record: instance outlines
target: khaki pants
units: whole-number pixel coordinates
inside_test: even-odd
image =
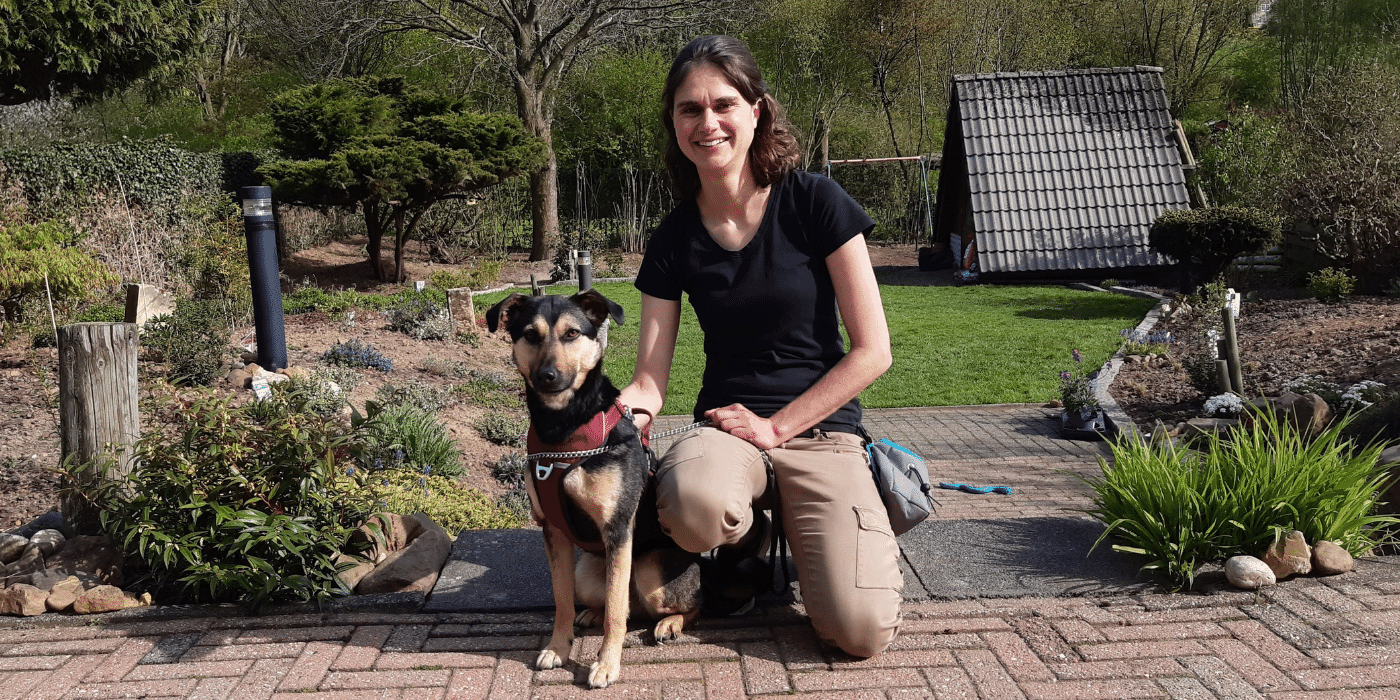
[[[870,472],[860,437],[851,434],[819,432],[815,437],[797,438],[768,453],[776,475],[784,527],[798,576],[804,605],[818,637],[854,656],[869,657],[887,648],[899,631],[902,578],[898,563],[899,549]],[[701,428],[681,436],[662,458],[657,474],[657,502],[661,525],[680,546],[695,553],[738,542],[752,525],[752,506],[771,507],[762,453],[749,442],[712,428]]]

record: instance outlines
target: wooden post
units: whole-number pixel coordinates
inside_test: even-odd
[[[1233,312],[1228,304],[1221,310],[1222,318],[1222,333],[1226,351],[1222,356],[1228,363],[1232,391],[1240,396],[1244,396],[1244,388],[1242,376],[1242,367],[1239,352]]]
[[[138,339],[137,325],[130,323],[79,323],[58,328],[59,362],[60,432],[62,457],[102,468],[102,474],[89,472],[81,475],[85,481],[124,479],[131,472],[132,446],[139,434],[137,363]],[[65,520],[80,534],[95,534],[98,526],[94,514],[79,501],[71,500],[63,504]]]

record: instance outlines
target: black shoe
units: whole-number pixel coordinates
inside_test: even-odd
[[[710,559],[701,561],[702,614],[714,617],[741,615],[752,609],[757,595],[772,591],[773,569],[772,562],[765,558],[772,534],[770,518],[762,511],[755,508],[751,530],[755,535],[736,545],[717,548]]]

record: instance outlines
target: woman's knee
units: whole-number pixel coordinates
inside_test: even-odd
[[[872,604],[859,609],[841,611],[839,618],[826,625],[818,625],[814,619],[814,626],[820,629],[825,628],[827,634],[819,635],[828,643],[855,657],[866,658],[879,654],[888,648],[897,636],[901,622],[897,599],[892,606],[887,600],[884,604]]]

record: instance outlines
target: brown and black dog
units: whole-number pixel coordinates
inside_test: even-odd
[[[672,639],[700,614],[699,556],[680,549],[658,526],[648,453],[627,409],[618,403],[619,391],[601,371],[608,319],[623,323],[623,308],[592,289],[569,297],[510,295],[485,314],[492,333],[503,326],[511,338],[514,362],[525,380],[531,426],[529,451],[534,454],[599,451],[569,464],[566,457],[531,458],[526,479],[534,519],[542,526],[556,607],[552,637],[535,661],[537,670],[556,668],[568,662],[576,622],[581,626],[603,625],[603,641],[598,659],[591,667],[588,679],[590,687],[602,688],[617,680],[630,605],[660,620],[653,630],[657,641]],[[586,550],[575,565],[575,544]],[[587,606],[575,618],[576,602]]]

